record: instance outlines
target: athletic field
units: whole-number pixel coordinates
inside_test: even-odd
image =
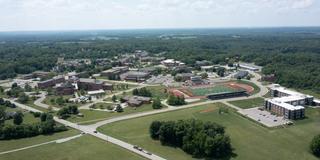
[[[194,88],[190,88],[186,90],[183,90],[183,92],[191,96],[205,96],[211,94],[218,94],[235,92],[245,90],[241,88],[231,87],[227,85],[217,85],[215,86],[200,87]]]

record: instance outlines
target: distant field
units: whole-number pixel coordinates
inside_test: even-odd
[[[88,135],[86,135],[79,138],[66,142],[58,144],[57,143],[53,143],[34,148],[29,149],[4,155],[0,155],[0,160],[22,160],[26,159],[35,160],[108,160],[106,159],[115,160],[122,160],[126,159],[135,160],[142,160],[145,159],[133,153],[119,147],[96,138]],[[0,141],[1,146],[5,147],[3,143]],[[16,148],[20,146],[16,146]]]
[[[296,160],[301,160],[303,159],[314,160],[318,159],[309,153],[309,142],[311,141],[312,137],[320,133],[320,109],[314,109],[308,108],[306,111],[307,119],[297,121],[294,125],[287,128],[270,129],[263,127],[256,123],[249,120],[230,110],[229,113],[219,114],[218,109],[223,104],[211,104],[183,110],[176,111],[144,117],[122,121],[106,125],[99,128],[99,131],[110,134],[110,135],[120,139],[143,147],[144,148],[162,156],[165,158],[174,160],[179,159],[187,160],[193,158],[179,149],[160,145],[159,141],[152,140],[149,136],[148,128],[152,121],[156,120],[160,120],[164,121],[173,120],[193,118],[205,121],[211,121],[216,122],[226,127],[227,134],[230,135],[232,144],[236,156],[231,159],[246,160],[268,160],[272,159],[281,160],[285,159]]]
[[[259,107],[264,105],[264,99],[259,97],[257,98],[243,100],[233,101],[228,102],[230,103],[241,108],[246,109],[250,108]]]

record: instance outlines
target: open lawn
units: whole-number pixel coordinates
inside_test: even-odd
[[[145,104],[137,108],[129,107],[124,108],[124,112],[119,113],[117,112],[95,111],[97,110],[80,110],[80,111],[84,116],[85,117],[81,117],[73,116],[67,119],[72,122],[76,122],[80,124],[91,124],[102,120],[111,118],[124,115],[141,112],[149,111],[153,110],[152,105],[153,104]]]
[[[59,108],[62,108],[63,106],[74,105],[78,106],[79,104],[74,103],[70,102],[66,102],[61,106],[60,106],[56,103],[56,99],[60,97],[61,96],[57,96],[51,95],[49,96],[47,96],[43,102],[44,103],[51,106]],[[62,96],[64,100],[68,100],[69,99],[73,97],[71,96]]]
[[[27,111],[23,111],[22,109],[18,108],[8,108],[7,107],[6,112],[11,112],[20,111],[22,112],[24,116],[23,117],[23,124],[32,124],[38,122],[40,122],[40,119],[39,118],[35,118],[31,113]],[[13,119],[9,119],[11,120],[7,120],[6,119],[5,124],[13,124]]]
[[[162,99],[166,99],[168,96],[167,92],[166,94],[165,91],[166,87],[164,86],[158,85],[160,86],[146,86],[146,87],[152,94],[152,98],[160,97],[158,98]],[[117,95],[117,96],[118,101],[121,97],[127,96],[131,96],[132,95],[132,91],[128,92],[126,92],[125,95]],[[112,101],[112,97],[108,97],[110,98],[105,99],[105,101]]]
[[[86,135],[81,137],[67,142],[61,143],[53,143],[34,148],[29,149],[11,153],[3,155],[0,155],[0,160],[22,160],[26,159],[35,160],[104,160],[108,159],[117,160],[127,159],[134,160],[142,160],[143,158],[133,153],[123,149],[119,147],[101,140],[89,135]],[[3,145],[1,142],[1,148]]]
[[[253,108],[255,107],[259,107],[264,105],[264,99],[259,97],[257,98],[248,99],[244,100],[232,101],[228,102],[243,109]]]
[[[25,147],[42,143],[68,137],[80,134],[78,131],[72,129],[68,129],[70,130],[62,132],[51,134],[53,135],[40,135],[35,137],[25,138],[13,140],[0,140],[0,152],[21,148]],[[4,159],[3,155],[0,155],[0,159],[2,160]],[[8,159],[12,160],[9,157],[5,159]],[[23,159],[22,156],[21,159]]]
[[[154,98],[159,97],[161,99],[166,99],[168,96],[168,94],[164,92],[166,92],[166,87],[161,85],[157,86],[147,86],[146,88],[152,93],[152,97]]]
[[[281,160],[286,159],[295,160],[310,159],[308,160],[317,159],[308,151],[309,143],[314,136],[320,133],[320,109],[315,109],[307,108],[306,113],[307,119],[301,120],[294,125],[287,128],[275,128],[271,129],[263,127],[258,124],[247,119],[229,109],[229,113],[219,114],[218,109],[223,104],[211,104],[177,111],[122,121],[100,127],[99,131],[110,134],[110,135],[128,142],[135,144],[160,155],[165,158],[174,160],[179,159],[191,159],[193,158],[179,149],[160,145],[159,141],[155,141],[150,138],[148,130],[152,121],[156,120],[160,120],[164,121],[173,120],[193,118],[205,121],[213,121],[226,127],[226,132],[231,138],[232,146],[234,147],[236,156],[231,159],[249,160],[247,159],[257,160],[255,159],[264,160]]]

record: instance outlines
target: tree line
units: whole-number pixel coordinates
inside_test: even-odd
[[[203,122],[199,120],[189,119],[190,120],[166,121],[153,121],[149,128],[150,137],[155,140],[159,140],[162,145],[177,147],[181,148],[182,150],[196,158],[224,158],[232,156],[232,150],[231,141],[229,137],[225,133],[224,127],[218,124],[211,122]]]

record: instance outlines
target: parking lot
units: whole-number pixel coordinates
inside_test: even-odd
[[[274,127],[278,126],[283,125],[289,122],[289,120],[283,119],[285,118],[279,116],[273,115],[270,112],[266,111],[257,109],[260,107],[255,107],[257,108],[253,108],[240,110],[238,112],[256,121],[265,125],[266,126],[270,127]]]

